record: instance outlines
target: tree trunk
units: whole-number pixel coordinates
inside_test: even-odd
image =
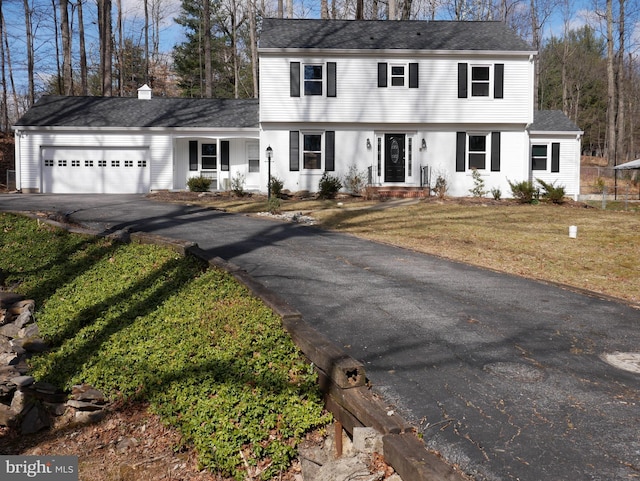
[[[145,47],[144,72],[144,80],[145,84],[149,85],[149,54],[150,50],[149,45],[149,15],[148,0],[144,0],[144,11],[145,21],[144,25]]]
[[[252,72],[253,94],[254,98],[259,98],[258,69],[258,61],[257,38],[257,24],[256,20],[257,14],[255,0],[250,0],[249,6],[250,10],[249,15],[249,32],[251,45],[250,48],[250,53]]]
[[[73,95],[72,67],[71,58],[71,40],[69,22],[69,5],[68,0],[59,0],[60,16],[60,29],[62,41],[63,59],[63,91],[64,95],[69,96]]]
[[[124,46],[123,23],[122,4],[122,0],[116,0],[117,16],[118,52],[116,58],[117,59],[118,79],[117,78],[118,86],[118,96],[123,97],[124,95],[124,82],[125,84],[124,76],[125,64],[124,53],[125,49]]]
[[[401,18],[403,20],[408,20],[410,19],[412,4],[412,0],[403,0],[403,6]]]
[[[100,62],[101,86],[103,96],[110,96],[113,94],[112,79],[112,61],[113,49],[112,44],[111,9],[112,7],[111,0],[98,0],[98,22],[99,32],[100,54]]]
[[[321,19],[329,19],[328,0],[321,0]],[[357,0],[356,15],[356,20],[358,17],[358,8],[363,0]]]
[[[287,0],[287,18],[292,19],[294,10],[293,0]]]
[[[396,20],[396,0],[388,0],[388,19],[391,20]]]
[[[4,16],[2,8],[2,0],[0,0],[0,50],[1,74],[0,80],[2,88],[2,121],[0,126],[0,130],[4,133],[8,132],[9,128],[9,122],[7,88],[7,84],[5,66],[5,52],[4,47],[5,29]]]
[[[27,51],[27,65],[28,85],[27,98],[29,107],[33,105],[35,97],[34,76],[34,58],[33,35],[33,31],[31,13],[29,6],[29,0],[23,0],[25,16],[26,47]]]
[[[4,54],[6,58],[6,69],[8,70],[9,80],[11,87],[12,96],[14,104],[14,112],[17,118],[19,115],[19,102],[18,95],[16,89],[14,80],[11,56],[10,51],[9,38],[8,33],[6,27],[6,22],[4,16],[0,10],[0,21],[2,25],[2,30],[4,33]],[[5,66],[3,63],[3,70]],[[6,83],[5,85],[5,91],[6,89]],[[2,0],[0,0],[1,4]]]
[[[84,24],[82,4],[83,0],[78,0],[77,5],[79,45],[80,51],[80,94],[84,96],[88,95],[88,74],[86,50],[85,39]]]
[[[277,11],[277,17],[281,19],[284,18],[284,0],[278,0]]]
[[[356,0],[356,11],[355,16],[356,20],[360,20],[364,19],[364,0]],[[322,9],[323,14],[323,18],[328,18],[328,11],[327,0],[322,0],[323,10]],[[325,13],[324,8],[327,8],[326,17],[324,17]]]
[[[625,145],[625,101],[626,103],[625,89],[626,69],[624,68],[625,50],[625,0],[620,0],[619,31],[619,50],[617,56],[617,97],[616,134],[617,143],[616,152],[616,159],[627,160]]]
[[[608,136],[607,143],[607,155],[609,167],[616,165],[616,111],[616,103],[615,92],[616,86],[615,82],[614,61],[613,24],[613,17],[612,0],[606,0],[607,48],[607,123]]]
[[[540,28],[536,3],[535,0],[530,0],[531,16],[532,38],[534,50],[539,51],[540,47]],[[540,72],[539,61],[536,55],[534,59],[534,84],[533,88],[534,98],[534,110],[539,110],[539,76]]]
[[[212,86],[213,82],[212,61],[211,38],[211,23],[210,4],[210,0],[203,0],[203,30],[204,52],[205,74],[205,89],[204,96],[210,99],[213,95],[213,90]]]

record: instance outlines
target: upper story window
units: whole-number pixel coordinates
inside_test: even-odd
[[[313,64],[306,64],[301,68],[301,62],[290,62],[290,97],[301,97],[301,93],[305,96],[316,96],[337,97],[337,86],[336,63],[332,62]]]
[[[472,97],[488,97],[490,90],[490,68],[487,66],[471,66],[471,93]]]
[[[304,95],[322,95],[323,91],[323,69],[322,65],[304,65]]]
[[[458,98],[466,98],[470,97],[481,98],[489,98],[500,99],[504,98],[504,64],[484,65],[470,65],[466,63],[458,63]]]
[[[391,65],[391,86],[405,86],[405,66],[395,66]]]
[[[388,87],[389,85],[393,87],[404,87],[408,85],[409,88],[418,88],[419,79],[418,78],[418,63],[411,63],[402,65],[396,64],[389,64],[385,62],[378,62],[378,87]]]

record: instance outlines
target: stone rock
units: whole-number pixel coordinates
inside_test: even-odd
[[[32,434],[49,427],[51,423],[49,416],[45,409],[38,403],[34,403],[29,410],[25,413],[21,423],[21,430],[22,434]]]
[[[17,327],[22,328],[29,324],[33,322],[33,318],[32,314],[28,311],[25,311],[21,313],[11,322],[17,326]],[[34,326],[36,325],[34,324],[30,324]]]
[[[10,353],[14,352],[9,338],[5,336],[0,335],[0,353]]]
[[[36,323],[32,323],[25,326],[25,327],[21,328],[18,334],[18,337],[27,339],[31,338],[40,337],[40,332],[38,327]],[[17,325],[16,321],[13,323]]]
[[[18,357],[15,352],[10,352],[12,353],[0,353],[0,365],[5,366],[13,366],[17,361],[18,363]]]
[[[7,364],[8,365],[0,365],[0,383],[6,382],[11,380],[12,378],[20,376],[21,374],[15,367]]]
[[[374,453],[384,454],[383,451],[383,446],[382,435],[376,429],[369,427],[354,427],[353,432],[353,441],[354,449],[358,452],[370,455]]]
[[[24,339],[19,343],[25,351],[35,353],[39,353],[47,351],[49,347],[44,340],[39,337],[30,337]]]
[[[93,402],[80,401],[72,399],[66,402],[66,405],[81,411],[95,411],[100,410],[104,408],[104,403],[103,405],[97,404]]]
[[[21,328],[14,324],[14,323],[11,322],[0,326],[0,335],[5,336],[12,339],[18,337]]]
[[[9,381],[16,385],[19,389],[22,388],[29,386],[35,382],[35,380],[32,376],[28,376],[22,375],[24,376],[18,376],[11,379]]]
[[[74,421],[80,424],[88,424],[95,423],[100,421],[105,418],[106,413],[103,409],[99,411],[77,411],[74,416]]]
[[[33,314],[35,311],[35,301],[31,299],[27,299],[27,300],[18,301],[12,305],[11,309],[16,309],[21,313],[29,312],[29,313]]]
[[[16,421],[17,416],[15,412],[8,406],[4,404],[0,404],[0,426],[14,426]]]
[[[53,403],[43,402],[43,406],[47,409],[48,412],[55,416],[60,417],[58,416],[63,416],[67,410],[67,406],[63,403]]]
[[[384,479],[384,473],[371,473],[368,465],[364,458],[359,456],[345,458],[340,458],[329,462],[320,467],[313,477],[308,478],[303,472],[305,481],[347,481],[357,479],[360,481],[380,481]]]
[[[83,384],[81,385],[76,385],[72,386],[72,395],[73,399],[80,401],[90,401],[105,402],[105,395],[100,391],[87,384]]]
[[[26,353],[26,350],[22,347],[23,341],[24,340],[18,339],[13,339],[11,341],[10,340],[13,351],[17,354],[15,355],[21,356]]]
[[[0,325],[2,325],[9,321],[8,316],[7,318],[7,313],[6,309],[0,309]]]
[[[23,295],[17,294],[12,292],[4,291],[0,291],[0,308],[6,309],[12,306],[12,305],[25,299]]]
[[[18,415],[26,411],[34,402],[32,398],[31,398],[23,392],[19,391],[16,391],[13,396],[10,407],[12,411]]]

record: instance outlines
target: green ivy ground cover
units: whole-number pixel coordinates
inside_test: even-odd
[[[108,393],[113,398],[150,400],[152,408],[168,423],[179,428],[186,441],[196,446],[201,466],[243,480],[244,462],[262,467],[264,480],[286,468],[296,453],[296,444],[305,432],[330,421],[323,410],[316,377],[281,326],[280,319],[225,272],[204,269],[202,263],[157,246],[116,244],[107,240],[70,234],[19,216],[0,214],[0,266],[6,278],[4,283],[37,302],[36,322],[52,350],[31,360],[34,377],[68,389],[75,384],[88,383]]]

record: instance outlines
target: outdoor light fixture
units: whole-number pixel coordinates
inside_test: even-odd
[[[421,145],[421,150],[425,150],[427,148],[426,141],[423,137]]]
[[[367,138],[366,143],[366,145],[367,149],[371,149],[372,145],[371,146],[371,142],[369,138]]]
[[[269,145],[266,149],[266,154],[268,165],[268,200],[270,200],[271,196],[271,161],[273,154],[273,150]]]

